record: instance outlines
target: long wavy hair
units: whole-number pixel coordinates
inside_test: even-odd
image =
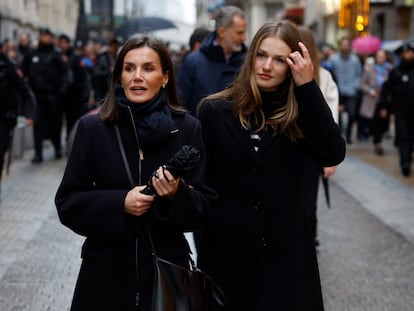
[[[282,100],[282,105],[267,118],[265,118],[262,108],[262,100],[259,87],[257,86],[254,70],[254,65],[260,45],[265,38],[272,37],[279,38],[287,44],[292,52],[297,51],[301,52],[298,42],[300,41],[300,36],[296,25],[288,21],[275,21],[265,23],[256,33],[251,43],[239,73],[229,87],[218,93],[212,94],[201,101],[200,106],[207,100],[224,98],[233,102],[233,114],[240,122],[245,129],[258,132],[270,128],[273,130],[274,135],[284,133],[292,142],[304,136],[297,125],[298,111],[298,107],[294,92],[295,85],[290,73],[288,73],[285,79],[278,87],[277,92],[278,100]]]
[[[108,122],[114,122],[118,117],[118,107],[116,101],[116,97],[115,90],[116,86],[121,84],[121,77],[123,69],[123,65],[126,54],[131,50],[145,47],[149,47],[157,53],[160,59],[163,74],[168,74],[168,82],[165,88],[170,108],[177,111],[185,111],[184,107],[179,105],[177,96],[175,76],[173,65],[165,44],[161,41],[157,39],[144,36],[145,37],[131,37],[123,46],[117,56],[111,78],[110,86],[108,92],[103,101],[101,109],[99,111],[99,115],[102,120]]]

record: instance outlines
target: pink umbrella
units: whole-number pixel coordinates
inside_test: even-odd
[[[381,48],[381,41],[378,37],[370,35],[366,36],[358,37],[352,41],[352,48],[353,48],[355,52],[369,55],[374,53]]]

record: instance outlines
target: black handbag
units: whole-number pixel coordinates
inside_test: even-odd
[[[153,241],[147,225],[147,230],[150,242],[152,247],[155,271],[153,288],[152,305],[152,311],[206,311],[211,309],[212,304],[225,305],[225,295],[208,274],[197,268],[191,257],[189,257],[189,268],[183,267],[161,258],[157,255]]]
[[[178,265],[164,259],[158,257],[156,250],[148,225],[146,223],[146,228],[151,245],[154,262],[154,278],[152,300],[152,311],[205,311],[210,310],[213,304],[217,304],[223,306],[225,305],[225,296],[223,292],[208,274],[197,268],[191,257],[189,255],[189,268]],[[126,157],[118,127],[115,126],[116,135],[123,161],[132,187],[134,185],[131,172]]]

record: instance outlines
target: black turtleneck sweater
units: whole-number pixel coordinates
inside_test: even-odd
[[[269,92],[261,91],[262,105],[261,109],[266,119],[270,117],[274,111],[281,107],[285,101],[283,100],[281,95],[279,91],[271,91]],[[254,150],[258,152],[260,148],[263,131],[257,132],[251,131],[250,135],[252,142]]]

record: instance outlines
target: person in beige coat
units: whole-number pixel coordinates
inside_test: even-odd
[[[360,88],[362,92],[362,99],[359,111],[359,116],[362,124],[367,129],[368,133],[373,135],[375,153],[381,156],[384,152],[381,144],[383,133],[388,122],[382,118],[379,118],[377,110],[377,105],[379,98],[381,89],[384,82],[388,77],[388,73],[392,68],[392,64],[387,61],[385,50],[380,49],[375,53],[374,62],[366,62],[363,75],[362,75]]]

